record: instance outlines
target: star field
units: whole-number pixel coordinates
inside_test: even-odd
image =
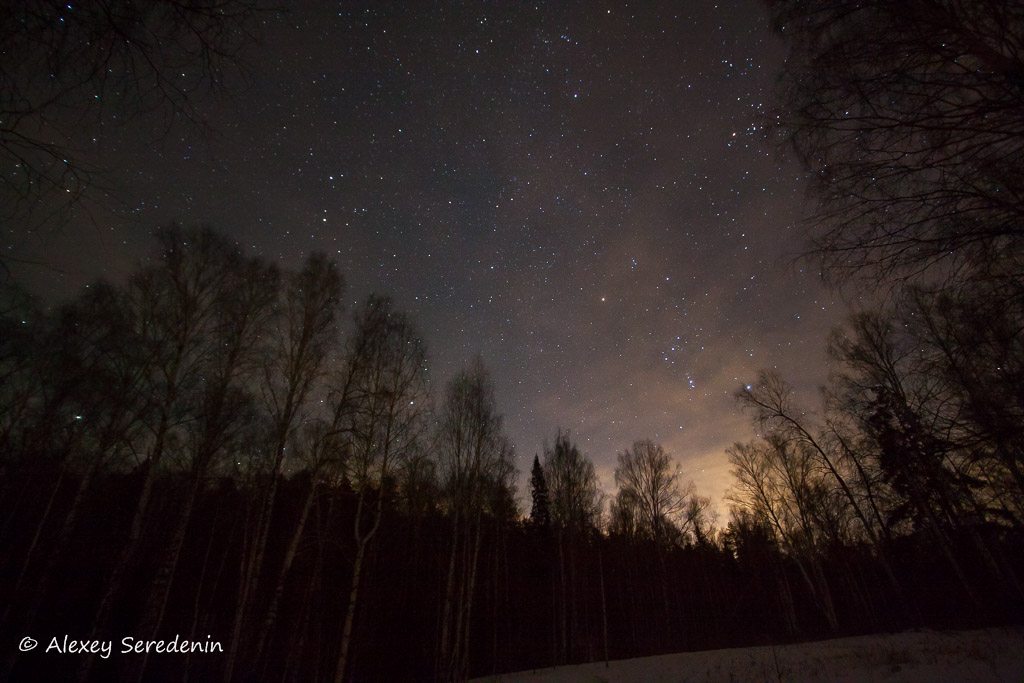
[[[252,83],[203,104],[211,136],[178,126],[158,139],[142,122],[97,131],[91,154],[96,165],[108,169],[117,200],[88,227],[65,230],[42,246],[19,245],[26,257],[41,250],[65,275],[28,275],[46,296],[63,297],[98,275],[119,278],[151,247],[146,233],[173,220],[208,222],[254,252],[293,266],[315,249],[337,258],[349,283],[349,303],[378,290],[412,313],[429,345],[435,390],[479,352],[491,370],[522,473],[558,428],[568,429],[593,461],[609,493],[616,454],[641,437],[663,442],[702,492],[718,499],[730,482],[724,448],[752,434],[731,393],[762,367],[779,367],[807,396],[825,378],[824,337],[843,309],[790,257],[802,248],[795,226],[805,208],[800,170],[780,160],[761,129],[783,55],[758,2],[707,3],[324,4],[312,3],[265,22],[263,43],[248,54]]]

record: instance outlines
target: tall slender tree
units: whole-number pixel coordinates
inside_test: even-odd
[[[579,591],[586,586],[580,573],[579,558],[584,544],[598,525],[602,501],[593,464],[571,440],[569,434],[559,431],[553,446],[544,448],[544,474],[549,486],[551,521],[554,528],[558,555],[558,587],[556,604],[558,609],[559,661],[575,660],[589,643],[581,632]]]
[[[272,304],[278,296],[279,277],[276,269],[257,258],[233,260],[229,265],[229,284],[220,294],[217,318],[209,329],[210,342],[203,362],[203,380],[192,400],[198,405],[197,417],[188,428],[184,439],[185,491],[170,540],[150,588],[139,630],[146,637],[155,637],[161,627],[183,547],[197,500],[218,460],[237,449],[238,436],[250,423],[255,401],[252,392],[252,374],[257,364],[257,341],[267,330]],[[136,674],[139,681],[143,678],[148,660],[148,652],[137,659]]]
[[[141,350],[148,360],[144,390],[152,397],[153,409],[147,425],[150,435],[147,441],[148,450],[141,464],[143,479],[126,541],[107,578],[105,590],[94,619],[93,632],[104,633],[124,578],[136,557],[153,492],[169,443],[184,422],[194,417],[196,406],[185,400],[199,383],[208,351],[209,333],[215,322],[224,293],[232,283],[230,273],[238,254],[227,242],[207,227],[185,229],[173,226],[158,233],[161,249],[158,264],[143,270],[132,279],[128,287],[128,302]],[[87,677],[95,657],[83,657],[79,672],[80,679]]]
[[[469,663],[469,637],[486,505],[494,490],[511,488],[515,470],[511,460],[511,445],[504,433],[501,416],[497,412],[494,388],[482,360],[478,357],[469,368],[460,372],[448,385],[444,403],[439,419],[438,449],[445,502],[451,523],[446,574],[440,609],[435,677],[446,680],[466,677]]]
[[[822,481],[814,466],[810,447],[773,435],[765,439],[747,444],[736,444],[727,451],[737,482],[730,495],[737,504],[751,512],[754,518],[768,523],[798,566],[807,588],[833,632],[840,628],[830,586],[822,566],[822,542],[819,536],[820,527],[816,523],[820,506],[831,491]]]
[[[359,365],[353,368],[358,407],[349,417],[349,447],[344,465],[356,496],[356,507],[353,525],[355,552],[341,641],[334,679],[338,683],[345,680],[366,554],[381,525],[385,501],[393,492],[386,489],[393,484],[402,461],[415,455],[426,430],[425,410],[427,397],[426,350],[413,325],[403,314],[393,311],[389,299],[373,296],[357,314],[357,326],[353,348],[367,352]]]
[[[256,523],[240,564],[237,602],[225,665],[225,679],[233,679],[244,622],[254,614],[256,593],[261,581],[270,530],[277,502],[277,493],[284,470],[288,447],[296,430],[310,410],[310,399],[325,370],[325,365],[332,356],[338,339],[336,316],[344,283],[335,263],[321,253],[310,256],[302,270],[288,278],[265,339],[259,391],[268,421],[269,458],[258,471],[257,482],[263,491],[257,502]]]

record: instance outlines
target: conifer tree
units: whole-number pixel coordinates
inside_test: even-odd
[[[531,489],[532,505],[530,517],[530,524],[536,528],[546,530],[550,525],[550,514],[548,489],[543,469],[539,461],[539,457],[535,455],[534,462],[532,467],[530,485]]]

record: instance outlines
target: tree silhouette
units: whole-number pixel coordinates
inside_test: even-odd
[[[511,446],[504,433],[502,417],[498,414],[493,384],[482,360],[478,357],[469,368],[462,371],[448,385],[439,423],[439,453],[442,484],[451,524],[444,592],[442,597],[435,670],[437,679],[464,678],[469,662],[470,622],[476,588],[478,562],[483,535],[483,517],[496,488],[510,488],[515,469],[511,462]]]
[[[199,129],[207,126],[196,106],[206,92],[225,89],[232,78],[242,73],[243,48],[254,41],[262,12],[255,0],[179,0],[175,2],[103,0],[81,3],[5,0],[0,3],[0,40],[6,53],[0,69],[0,192],[5,221],[29,217],[43,223],[83,197],[99,170],[87,160],[89,146],[82,138],[81,130],[108,125],[119,126],[142,113],[158,115],[157,130],[183,121]]]
[[[353,347],[362,358],[352,365],[358,409],[351,414],[347,427],[349,436],[344,466],[356,494],[356,511],[352,530],[357,549],[352,564],[352,578],[342,635],[342,641],[334,678],[337,683],[345,679],[347,660],[352,637],[364,561],[369,547],[381,526],[385,498],[392,493],[388,490],[402,461],[416,453],[425,431],[424,409],[426,404],[426,350],[413,325],[405,316],[392,310],[390,299],[372,296],[357,314],[357,325]]]
[[[682,484],[677,465],[661,446],[647,439],[635,442],[631,450],[620,453],[615,473],[615,480],[619,487],[613,513],[616,518],[612,523],[623,529],[632,531],[661,545],[680,543],[683,532],[682,524],[687,499],[693,492],[693,482]]]
[[[769,4],[776,29],[790,45],[776,125],[810,172],[812,194],[818,201],[818,211],[809,221],[814,248],[833,282],[860,275],[869,287],[882,278],[945,283],[1020,281],[1024,207],[1024,6],[1015,2],[963,0],[886,0],[861,4],[832,0],[795,3],[773,0]]]
[[[344,280],[335,263],[321,253],[312,254],[300,272],[289,274],[269,326],[262,362],[259,390],[269,429],[268,458],[255,467],[256,488],[261,491],[255,536],[243,556],[240,569],[241,578],[224,678],[231,679],[237,657],[243,622],[252,616],[254,594],[261,583],[268,541],[289,446],[299,426],[312,412],[312,398],[338,341],[336,322]]]
[[[577,535],[582,535],[597,525],[601,510],[601,497],[598,489],[596,473],[592,462],[580,452],[576,444],[572,442],[568,433],[559,433],[552,448],[545,448],[543,470],[548,489],[551,519],[552,523]]]
[[[203,381],[191,401],[197,406],[197,417],[185,437],[184,449],[179,459],[187,479],[186,492],[180,506],[180,515],[164,557],[153,580],[139,631],[155,638],[161,627],[186,536],[200,492],[221,460],[237,449],[251,423],[256,398],[248,381],[250,372],[257,363],[258,339],[267,333],[273,304],[279,296],[280,278],[276,269],[258,258],[229,260],[225,265],[229,284],[221,293],[216,321],[209,327],[210,343],[203,359]],[[148,660],[148,652],[138,659],[137,674],[142,681]]]
[[[807,588],[826,620],[831,631],[837,631],[839,624],[831,588],[822,567],[823,545],[820,510],[832,492],[815,468],[812,450],[808,445],[773,435],[758,442],[735,444],[727,452],[736,482],[730,498],[756,518],[768,523],[796,563]]]
[[[552,665],[817,637],[824,629],[857,632],[1004,623],[1020,617],[1021,494],[1017,478],[1019,345],[1011,306],[975,305],[951,292],[918,300],[912,315],[860,313],[830,340],[833,372],[820,411],[803,410],[781,375],[766,372],[739,393],[762,437],[728,450],[736,479],[729,528],[718,533],[707,500],[682,483],[678,464],[656,443],[643,439],[621,454],[608,528],[599,529],[601,503],[592,463],[563,432],[532,463],[533,522],[519,517],[512,447],[504,433],[495,389],[480,359],[451,379],[434,412],[422,343],[408,319],[384,297],[370,296],[347,324],[336,320],[342,279],[331,261],[316,255],[298,271],[278,272],[204,229],[170,229],[153,258],[123,284],[95,283],[67,306],[46,311],[19,297],[2,299],[0,331],[0,414],[0,582],[5,590],[0,635],[95,628],[159,639],[164,634],[222,634],[223,657],[41,658],[11,650],[0,664],[5,680],[66,680],[165,680],[451,680]],[[547,500],[550,533],[536,533]]]
[[[581,633],[579,596],[582,572],[578,562],[582,547],[598,524],[603,501],[599,491],[593,463],[581,453],[568,434],[559,431],[552,447],[545,446],[543,470],[549,487],[551,523],[556,532],[558,559],[558,590],[555,599],[558,608],[559,634],[558,649],[562,654],[563,661],[569,660],[584,643]]]
[[[532,504],[530,516],[530,522],[533,528],[546,532],[550,527],[551,519],[547,484],[544,471],[536,454],[531,469],[530,487]]]

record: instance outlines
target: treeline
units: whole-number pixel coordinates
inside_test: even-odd
[[[728,450],[736,481],[730,495],[734,505],[730,531],[760,528],[798,569],[800,591],[811,598],[821,618],[833,631],[844,626],[834,593],[848,591],[853,576],[831,575],[823,567],[852,554],[847,571],[869,560],[878,585],[855,599],[872,602],[881,598],[885,612],[924,621],[952,611],[1020,617],[1024,596],[1021,580],[1024,532],[1024,373],[1024,337],[1007,327],[1019,314],[1008,299],[965,305],[946,294],[930,296],[921,291],[899,311],[858,313],[831,337],[829,348],[834,370],[817,411],[803,409],[782,377],[769,371],[738,392],[739,401],[751,410],[760,438]]]
[[[1024,7],[1018,3],[956,0],[855,3],[826,0],[798,3],[768,0],[774,28],[790,47],[770,128],[806,170],[814,209],[806,225],[812,256],[826,280],[855,295],[860,309],[828,341],[833,370],[816,411],[802,409],[781,375],[766,371],[737,394],[754,418],[759,439],[732,447],[729,455],[736,479],[732,530],[757,529],[777,544],[798,570],[800,592],[811,599],[820,618],[832,628],[844,628],[843,603],[882,604],[888,613],[924,622],[954,614],[1021,617],[1024,510],[1024,178],[1024,91],[1021,86]],[[878,584],[868,592],[850,589],[866,561],[873,569]]]
[[[52,315],[33,310],[27,298],[5,300],[0,444],[2,454],[5,632],[69,633],[71,638],[156,638],[177,632],[199,640],[207,633],[223,647],[222,656],[162,658],[144,654],[120,661],[81,655],[71,667],[80,679],[150,679],[162,671],[197,670],[199,677],[240,680],[292,671],[300,680],[360,677],[354,663],[364,588],[386,517],[402,516],[431,527],[431,559],[442,569],[429,593],[437,598],[431,665],[440,679],[465,671],[468,626],[487,519],[515,520],[513,464],[486,370],[477,362],[452,380],[437,411],[431,410],[424,345],[411,322],[385,298],[371,296],[342,323],[343,280],[334,263],[316,254],[299,271],[282,273],[260,259],[248,257],[210,230],[161,230],[159,252],[121,287],[100,282]],[[68,672],[69,658],[4,653],[4,670]]]
[[[0,578],[3,590],[3,678],[14,680],[446,680],[533,667],[923,625],[990,623],[1020,615],[1021,420],[1009,410],[1021,384],[991,380],[1013,376],[1020,340],[987,323],[976,353],[963,357],[976,374],[936,371],[941,349],[912,334],[949,319],[956,307],[915,310],[921,327],[892,329],[867,314],[854,320],[853,335],[832,342],[841,366],[819,421],[794,407],[783,381],[769,374],[742,392],[765,438],[733,449],[735,510],[726,530],[717,529],[709,500],[679,478],[679,467],[660,445],[643,439],[618,456],[615,497],[604,499],[592,464],[566,434],[558,434],[531,468],[529,516],[518,510],[512,454],[486,369],[479,359],[432,392],[424,344],[410,319],[378,295],[342,314],[343,279],[332,262],[316,254],[297,272],[283,272],[242,252],[209,229],[160,231],[160,249],[122,286],[99,282],[56,312],[42,312],[12,289],[6,298],[0,338]],[[121,638],[170,641],[175,638],[220,645],[219,652],[122,654]],[[111,655],[45,653],[52,637],[114,642]],[[35,651],[19,653],[13,645],[27,635],[41,642]]]

